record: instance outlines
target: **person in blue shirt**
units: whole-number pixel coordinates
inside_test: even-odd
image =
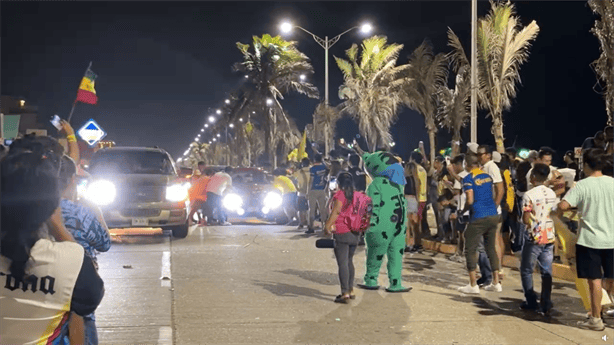
[[[85,253],[92,261],[97,270],[98,267],[96,256],[96,252],[105,252],[110,249],[111,243],[109,232],[105,222],[99,209],[94,205],[85,206],[76,202],[77,184],[76,174],[77,170],[75,162],[69,157],[65,155],[61,158],[59,177],[59,183],[62,194],[62,198],[60,204],[62,211],[62,215],[66,229],[71,233],[77,243],[84,247]],[[95,315],[92,313],[83,317],[83,321],[85,330],[85,344],[90,345],[98,344],[98,339],[95,321]]]
[[[497,208],[493,196],[493,181],[490,176],[479,168],[479,160],[477,156],[469,153],[465,158],[466,171],[469,173],[462,181],[463,189],[466,195],[466,201],[465,208],[461,214],[467,211],[471,211],[471,218],[468,226],[465,232],[466,256],[467,268],[469,272],[470,284],[466,286],[459,288],[458,291],[469,294],[479,294],[480,289],[477,283],[476,271],[478,258],[477,250],[480,242],[480,238],[484,238],[487,252],[490,263],[494,271],[492,283],[484,288],[485,290],[498,292],[502,291],[501,285],[499,281],[499,276],[500,262],[496,253],[495,246],[496,232],[500,216],[498,215]]]
[[[310,169],[310,180],[308,192],[309,215],[308,224],[308,230],[305,232],[309,234],[315,232],[314,227],[314,221],[317,208],[319,210],[320,218],[323,225],[326,222],[328,217],[327,200],[327,195],[326,188],[327,184],[328,168],[323,163],[323,158],[321,154],[316,154],[314,158],[314,164]]]

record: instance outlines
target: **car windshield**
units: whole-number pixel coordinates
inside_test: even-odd
[[[233,184],[261,184],[268,183],[267,177],[265,173],[261,171],[255,170],[250,171],[234,172],[232,175]]]
[[[173,166],[167,155],[161,152],[151,151],[107,151],[105,152],[98,152],[91,161],[89,173],[94,174],[146,174],[169,175],[174,175],[175,173]]]

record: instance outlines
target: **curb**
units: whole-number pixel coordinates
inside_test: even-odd
[[[444,244],[430,240],[422,239],[422,245],[425,250],[451,255],[456,253],[457,246],[452,244]],[[556,278],[571,282],[575,282],[576,278],[576,274],[574,268],[568,265],[553,263],[553,277]],[[504,255],[502,266],[504,267],[511,268],[517,271],[519,270],[520,262],[519,258],[513,255]],[[536,270],[538,269],[536,265]]]

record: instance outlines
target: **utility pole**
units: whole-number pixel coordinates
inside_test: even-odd
[[[472,11],[471,34],[471,142],[477,143],[477,0],[472,0]]]

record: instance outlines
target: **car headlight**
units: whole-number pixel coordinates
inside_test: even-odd
[[[92,202],[96,204],[101,206],[105,206],[111,204],[115,200],[116,194],[116,189],[113,183],[105,180],[99,180],[95,181],[88,185],[85,191],[85,197]]]
[[[275,209],[281,206],[283,201],[282,196],[278,193],[273,192],[269,192],[265,197],[263,202],[265,207],[269,209]]]
[[[188,188],[183,184],[174,184],[176,185],[167,186],[166,191],[166,198],[168,201],[175,202],[179,202],[188,199]]]
[[[242,198],[238,194],[232,193],[226,195],[223,199],[223,206],[227,209],[232,211],[241,209],[243,202]]]

